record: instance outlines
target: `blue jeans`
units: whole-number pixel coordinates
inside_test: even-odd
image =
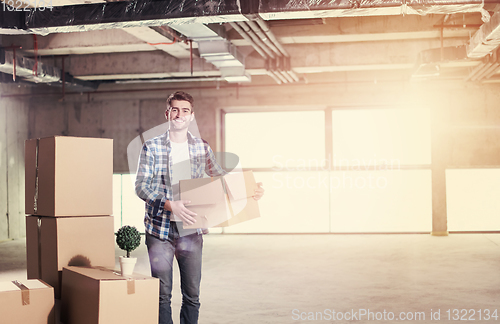
[[[159,324],[172,324],[171,298],[172,294],[173,259],[175,254],[179,267],[180,272],[182,299],[182,304],[180,314],[180,324],[194,324],[198,322],[200,303],[199,299],[201,276],[203,237],[196,233],[180,237],[175,223],[171,221],[168,239],[162,240],[156,237],[146,233],[146,243],[148,250],[152,276],[160,279],[159,314]]]

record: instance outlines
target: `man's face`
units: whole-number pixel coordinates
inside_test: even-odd
[[[168,121],[169,119],[171,129],[176,130],[187,129],[190,123],[194,118],[194,113],[191,105],[188,101],[178,100],[172,100],[170,109],[166,111],[166,117]]]

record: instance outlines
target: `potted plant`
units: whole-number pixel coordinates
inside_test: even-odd
[[[121,271],[122,276],[125,275],[132,275],[133,271],[137,258],[130,257],[130,253],[137,248],[140,244],[141,237],[139,231],[133,226],[124,225],[126,226],[121,227],[116,234],[116,242],[120,249],[125,250],[127,253],[125,257],[121,256],[119,257],[120,261]]]

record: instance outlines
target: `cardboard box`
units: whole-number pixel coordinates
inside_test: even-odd
[[[234,225],[249,220],[260,217],[260,213],[257,201],[252,198],[254,194],[254,190],[258,188],[252,171],[246,171],[244,172],[229,174],[222,177],[204,178],[185,180],[180,180],[180,195],[182,200],[189,200],[192,202],[186,207],[196,213],[196,223],[192,225],[183,225],[184,228],[197,228],[224,227]],[[179,222],[179,219],[173,219]]]
[[[54,288],[55,297],[60,299],[60,288],[61,272],[64,266],[102,266],[113,267],[115,263],[115,247],[114,224],[113,216],[73,217],[52,217],[26,216],[27,274],[29,279],[42,279]]]
[[[119,271],[114,271],[108,268],[66,267],[63,269],[61,317],[62,322],[69,324],[104,324],[127,323],[158,324],[159,300],[159,279],[137,274],[125,277],[121,276]]]
[[[42,281],[38,280],[18,280],[11,282],[0,282],[0,322],[11,324],[55,324],[53,288]]]
[[[112,186],[113,164],[113,139],[68,137],[57,136],[38,139],[33,139],[25,141],[25,210],[26,214],[49,216],[73,216],[112,215]]]

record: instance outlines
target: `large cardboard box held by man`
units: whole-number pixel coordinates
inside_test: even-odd
[[[61,319],[63,323],[78,324],[104,324],[127,323],[157,324],[159,308],[158,298],[159,290],[159,279],[137,274],[130,276],[121,276],[119,272],[106,268],[74,267],[64,267],[62,277],[62,292]]]
[[[100,266],[113,267],[115,263],[115,247],[114,224],[113,216],[65,217],[55,217],[26,216],[27,274],[29,279],[42,279],[54,288],[56,298],[60,298],[60,278],[63,267],[68,265],[81,266]]]
[[[113,165],[113,139],[56,136],[44,138],[27,140],[25,144],[25,214],[48,216],[73,216],[112,215],[112,187]]]
[[[197,228],[224,227],[233,225],[259,217],[260,213],[257,200],[253,200],[254,190],[258,188],[252,171],[244,171],[246,172],[233,173],[220,177],[191,179],[180,181],[180,195],[182,200],[188,200],[192,202],[186,207],[196,213],[196,223],[189,225],[184,224],[183,228]]]
[[[0,282],[0,323],[17,324],[55,324],[54,298],[53,288],[42,281],[38,280],[18,280],[10,281]]]

